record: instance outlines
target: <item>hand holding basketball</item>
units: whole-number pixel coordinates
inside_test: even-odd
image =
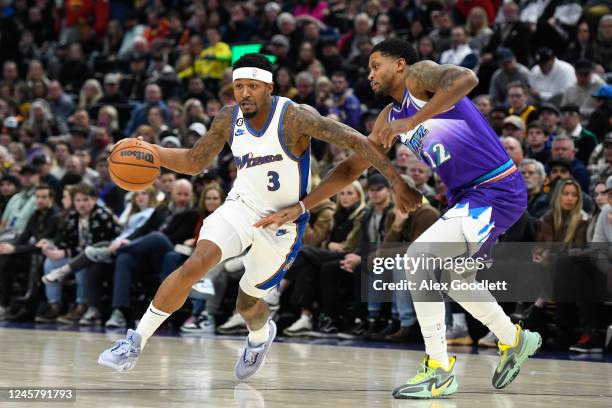
[[[129,138],[121,141],[114,147],[108,160],[110,176],[115,183],[122,188],[129,191],[140,191],[152,185],[160,174],[161,161],[156,149],[150,144],[144,141],[140,138]]]

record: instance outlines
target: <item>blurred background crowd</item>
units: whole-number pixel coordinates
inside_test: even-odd
[[[507,242],[608,243],[612,240],[612,132],[612,0],[369,0],[221,1],[215,0],[5,0],[0,9],[0,214],[0,320],[122,328],[133,325],[163,278],[184,262],[193,247],[202,220],[221,205],[236,176],[236,166],[228,146],[209,169],[191,178],[164,170],[154,188],[127,194],[109,179],[107,153],[119,139],[138,136],[166,147],[190,147],[204,134],[222,105],[234,104],[230,65],[247,44],[255,44],[274,59],[275,92],[368,134],[379,111],[390,101],[375,98],[369,86],[367,61],[373,45],[394,36],[411,42],[423,59],[471,68],[481,80],[470,96],[488,120],[523,175],[529,192],[529,206],[522,219],[503,237]],[[428,204],[409,216],[396,212],[387,180],[371,172],[312,210],[301,253],[278,288],[266,297],[285,335],[400,342],[421,341],[410,295],[400,293],[392,304],[361,303],[359,269],[369,243],[413,241],[446,210],[445,185],[404,146],[398,143],[390,154],[399,171],[425,195]],[[532,304],[504,304],[512,318],[546,333],[546,347],[583,352],[602,351],[611,306],[604,303],[569,304],[542,297]],[[245,322],[232,309],[243,267],[240,256],[218,266],[193,288],[191,298],[169,322],[184,333],[246,333]],[[448,344],[495,346],[495,337],[449,302],[447,316]],[[314,184],[351,153],[314,140],[312,175]]]

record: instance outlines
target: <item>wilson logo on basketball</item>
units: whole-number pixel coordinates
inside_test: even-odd
[[[154,158],[152,153],[147,153],[140,151],[135,151],[125,150],[120,152],[120,156],[123,157],[128,157],[132,156],[139,160],[143,160],[148,162],[150,163],[154,163]]]

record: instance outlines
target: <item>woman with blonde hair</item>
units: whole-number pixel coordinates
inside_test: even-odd
[[[468,15],[465,30],[469,38],[469,46],[479,54],[481,53],[483,48],[487,45],[490,39],[493,34],[493,30],[489,26],[486,12],[484,8],[478,6],[471,9]]]
[[[106,129],[111,133],[119,129],[119,124],[118,111],[114,106],[110,105],[104,105],[99,111],[97,117],[96,124],[98,127],[102,127]]]
[[[36,99],[32,104],[25,124],[25,128],[30,129],[36,142],[45,142],[48,137],[55,136],[65,133],[63,129],[61,129],[59,124],[54,117],[46,100],[42,99]]]
[[[536,241],[541,242],[556,242],[569,244],[584,243],[587,241],[587,232],[589,216],[582,211],[583,202],[582,191],[578,183],[573,179],[561,179],[557,181],[556,186],[552,195],[549,211],[543,215],[538,224],[537,228]]]
[[[88,79],[83,85],[80,91],[79,96],[79,101],[78,108],[83,109],[88,109],[96,105],[99,100],[103,97],[103,91],[100,82],[96,79]]]

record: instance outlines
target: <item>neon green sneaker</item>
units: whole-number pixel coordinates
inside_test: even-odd
[[[458,388],[458,383],[454,371],[454,367],[456,359],[454,356],[449,359],[449,367],[445,370],[440,362],[432,359],[427,354],[424,360],[420,365],[419,369],[416,375],[405,384],[398,387],[393,390],[393,397],[396,399],[426,399],[437,398],[451,395],[457,392]]]
[[[500,389],[505,387],[513,381],[519,373],[522,365],[527,358],[535,354],[542,344],[542,339],[539,333],[527,330],[523,330],[520,324],[516,324],[517,330],[515,345],[505,345],[498,341],[498,347],[500,351],[501,357],[492,379],[492,384],[495,388]]]

